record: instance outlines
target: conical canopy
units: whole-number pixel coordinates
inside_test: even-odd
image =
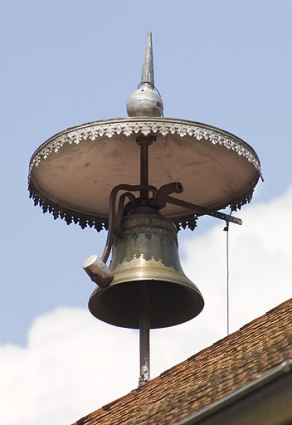
[[[154,135],[156,139],[149,150],[149,184],[159,187],[173,181],[183,182],[184,190],[177,199],[216,211],[229,205],[234,209],[250,201],[255,186],[261,174],[259,160],[254,150],[245,142],[232,134],[209,125],[186,120],[162,117],[163,103],[154,86],[153,57],[151,33],[148,34],[140,88],[130,96],[130,117],[98,121],[77,126],[61,132],[51,138],[38,148],[31,158],[29,173],[29,187],[30,195],[44,210],[52,213],[55,218],[63,218],[68,224],[72,222],[79,223],[83,228],[88,225],[100,230],[108,226],[110,191],[116,186],[122,183],[138,185],[140,177],[140,149],[136,142],[138,136]],[[201,211],[195,208],[186,208],[185,204],[180,205],[168,203],[161,213],[170,218],[179,226],[187,227],[195,215],[200,215]]]

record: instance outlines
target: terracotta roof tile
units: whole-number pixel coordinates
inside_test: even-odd
[[[155,424],[167,425],[178,421],[198,411],[256,379],[286,359],[292,358],[292,298],[244,326],[238,331],[222,339],[183,362],[164,372],[159,376],[121,398],[105,406],[77,421],[74,425],[108,425]]]

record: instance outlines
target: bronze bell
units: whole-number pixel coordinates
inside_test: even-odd
[[[159,213],[156,209],[150,207],[139,208],[122,218],[120,233],[115,235],[113,243],[112,258],[110,269],[113,279],[109,286],[105,288],[97,287],[91,296],[89,302],[89,309],[94,316],[106,322],[117,326],[129,328],[139,328],[139,290],[142,283],[147,283],[149,295],[150,328],[161,328],[179,324],[192,319],[200,313],[204,305],[203,297],[198,289],[185,275],[181,266],[178,253],[177,230],[175,224],[169,219]]]

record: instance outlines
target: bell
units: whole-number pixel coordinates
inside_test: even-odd
[[[139,329],[139,315],[140,307],[139,300],[141,284],[147,284],[149,297],[149,312],[150,328],[164,328],[186,322],[199,314],[203,308],[204,304],[203,297],[198,289],[185,275],[181,266],[178,253],[177,230],[173,222],[150,207],[144,207],[128,214],[122,219],[120,232],[115,234],[112,253],[112,260],[109,268],[113,276],[112,282],[105,288],[97,287],[91,296],[89,302],[89,308],[92,314],[99,319],[111,324],[122,327]]]

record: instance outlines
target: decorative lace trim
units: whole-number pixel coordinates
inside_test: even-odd
[[[186,122],[175,120],[166,120],[162,119],[159,121],[142,121],[127,119],[123,122],[121,118],[118,122],[108,121],[104,121],[87,124],[60,133],[50,139],[35,152],[30,164],[30,174],[33,167],[39,165],[41,161],[46,159],[52,153],[57,152],[66,144],[79,144],[81,141],[89,139],[93,141],[100,137],[111,137],[122,134],[128,137],[133,134],[142,134],[146,136],[150,134],[159,134],[164,137],[170,134],[182,137],[188,136],[193,137],[199,141],[203,139],[215,145],[219,144],[230,150],[234,151],[240,156],[245,157],[261,174],[260,167],[260,163],[255,152],[244,142],[237,138],[218,129],[197,123]]]
[[[235,199],[228,204],[224,205],[219,209],[229,206],[235,211],[251,200],[254,187],[261,175],[260,164],[258,157],[251,147],[233,135],[213,127],[198,123],[194,123],[187,121],[171,119],[159,119],[151,120],[126,118],[128,119],[122,119],[96,122],[82,125],[71,129],[66,130],[54,136],[46,142],[36,151],[31,160],[29,171],[29,187],[30,197],[34,199],[34,203],[41,206],[44,213],[48,211],[53,214],[55,220],[59,217],[63,219],[69,224],[73,222],[79,224],[84,229],[86,226],[95,227],[98,232],[103,229],[107,229],[108,219],[104,217],[95,217],[68,209],[48,199],[41,193],[36,188],[30,178],[33,167],[36,167],[52,153],[56,153],[66,144],[79,144],[81,141],[89,139],[93,141],[100,137],[111,137],[122,134],[126,136],[142,134],[146,136],[150,134],[159,134],[164,137],[169,134],[178,135],[182,138],[186,136],[194,137],[197,141],[205,140],[215,145],[219,144],[245,158],[255,167],[259,174],[251,186],[249,191],[243,195],[240,199]],[[187,227],[193,230],[196,226],[197,215],[192,214],[182,217],[176,217],[172,218],[178,229]]]

